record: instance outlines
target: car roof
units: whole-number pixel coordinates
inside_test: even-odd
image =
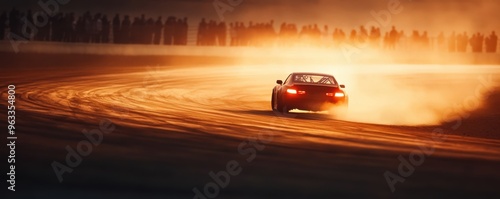
[[[333,75],[324,73],[320,73],[308,72],[295,72],[291,74],[294,75],[304,75],[302,74],[315,75],[328,76],[332,76],[333,78]]]

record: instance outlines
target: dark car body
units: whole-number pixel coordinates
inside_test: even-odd
[[[332,108],[337,106],[346,107],[348,103],[348,97],[344,90],[345,86],[339,84],[333,76],[333,75],[318,73],[291,73],[284,82],[281,80],[277,80],[277,84],[274,88],[272,93],[271,104],[273,110],[275,111],[288,112],[293,109],[315,111],[330,111]]]

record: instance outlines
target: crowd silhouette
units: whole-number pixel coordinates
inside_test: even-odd
[[[40,14],[36,19],[30,10],[24,13],[14,8],[9,12],[2,12],[0,16],[0,40],[8,39],[10,33],[12,38],[17,39],[21,36],[27,40],[44,41],[67,42],[90,43],[142,44],[187,45],[188,23],[187,18],[168,17],[165,21],[159,16],[155,21],[152,17],[147,18],[144,14],[139,17],[121,16],[117,13],[111,20],[107,15],[99,13],[93,14],[86,12],[82,16],[77,16],[73,13],[59,13],[49,18],[47,24],[36,24],[44,20]],[[27,28],[22,29],[25,26],[30,27],[36,27],[36,32]]]
[[[426,31],[413,30],[409,35],[393,26],[390,30],[383,32],[379,27],[366,27],[362,26],[349,30],[335,27],[331,32],[327,25],[322,27],[317,24],[311,24],[300,27],[293,23],[281,23],[276,32],[274,21],[256,23],[251,21],[247,23],[241,22],[232,22],[228,24],[211,20],[202,19],[197,26],[191,26],[193,34],[189,34],[190,27],[188,23],[188,18],[179,18],[171,16],[164,19],[160,16],[155,19],[143,15],[136,17],[117,14],[111,19],[106,14],[86,12],[79,17],[72,13],[59,13],[49,18],[45,24],[38,24],[45,19],[41,15],[34,16],[31,10],[23,12],[14,8],[9,11],[0,12],[0,40],[23,38],[27,40],[63,42],[95,43],[134,44],[180,45],[219,46],[315,46],[339,48],[344,45],[359,46],[369,46],[376,49],[395,50],[416,50],[429,51],[429,50],[454,52],[497,53],[498,37],[494,31],[488,35],[478,32],[469,36],[467,32],[446,34],[442,32],[432,38]],[[27,31],[26,26],[31,27],[36,27],[36,30]]]
[[[382,32],[380,28],[374,27],[367,28],[361,25],[358,29],[353,29],[346,31],[340,28],[335,28],[331,32],[326,24],[322,29],[316,24],[305,25],[298,29],[296,24],[290,23],[282,23],[277,32],[274,29],[274,20],[267,23],[257,23],[249,22],[247,26],[242,22],[238,22],[230,23],[227,31],[223,31],[225,25],[222,21],[218,26],[213,20],[206,24],[204,18],[199,25],[198,40],[198,45],[226,46],[226,33],[229,32],[229,46],[315,46],[334,47],[339,48],[343,45],[360,46],[369,46],[376,49],[395,50],[436,50],[454,52],[485,52],[492,53],[497,52],[498,41],[498,37],[494,31],[488,36],[478,32],[469,37],[466,32],[457,35],[453,32],[447,38],[442,31],[437,37],[430,37],[427,31],[423,31],[413,30],[411,35],[406,35],[403,30],[398,30],[393,26],[390,31]],[[205,38],[211,38],[209,42],[203,42]],[[445,47],[447,41],[448,49]]]

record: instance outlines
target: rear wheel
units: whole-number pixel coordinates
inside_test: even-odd
[[[277,110],[275,104],[276,103],[274,90],[273,90],[271,98],[271,107],[273,111],[276,111]]]
[[[277,103],[276,107],[277,111],[282,112],[284,112],[283,106],[283,102],[281,98],[277,97],[276,101]]]
[[[288,105],[284,102],[282,98],[278,101],[278,110],[284,114],[290,113],[288,112],[291,111],[291,110]]]
[[[282,108],[282,112],[285,114],[290,112],[291,110],[288,106],[284,105]]]

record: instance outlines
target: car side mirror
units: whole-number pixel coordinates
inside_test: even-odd
[[[341,88],[345,88],[345,85],[341,84],[340,87]]]
[[[276,83],[282,85],[283,84],[282,80],[277,80]]]

